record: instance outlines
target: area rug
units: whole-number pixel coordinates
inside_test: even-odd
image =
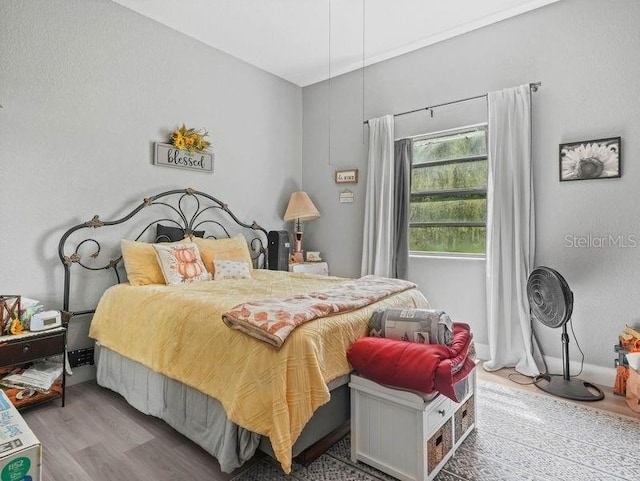
[[[636,419],[619,416],[562,400],[486,382],[479,382],[476,396],[478,404],[478,427],[459,448],[437,476],[435,481],[554,480],[581,481],[640,480],[640,422]],[[353,463],[350,459],[350,437],[346,436],[315,461],[306,467],[295,463],[289,476],[285,475],[274,460],[263,455],[247,469],[234,477],[233,481],[390,481],[395,479],[362,463]]]

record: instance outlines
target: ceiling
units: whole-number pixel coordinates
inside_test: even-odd
[[[361,68],[363,64],[363,46],[365,65],[369,65],[470,31],[560,0],[365,0],[319,0],[113,0],[120,4],[231,55],[301,86],[305,86],[328,78]]]

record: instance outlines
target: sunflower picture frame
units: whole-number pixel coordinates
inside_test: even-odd
[[[565,181],[614,178],[621,177],[621,136],[602,139],[559,144],[559,181]]]

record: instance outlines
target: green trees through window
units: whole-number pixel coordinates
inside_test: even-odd
[[[486,127],[474,128],[467,130],[433,136],[426,136],[413,139],[413,159],[411,181],[411,197],[409,221],[410,250],[423,252],[478,253],[485,253],[487,168]]]

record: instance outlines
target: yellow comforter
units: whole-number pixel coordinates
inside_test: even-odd
[[[291,447],[315,410],[330,399],[327,382],[351,371],[345,353],[357,338],[364,336],[369,318],[375,309],[382,307],[427,307],[427,302],[419,290],[410,289],[353,312],[312,321],[296,329],[278,352],[263,342],[225,326],[221,319],[222,314],[232,307],[244,301],[280,297],[327,288],[345,279],[274,271],[254,270],[252,279],[210,281],[181,286],[148,285],[144,286],[117,285],[107,290],[101,300],[91,323],[90,336],[106,347],[169,377],[180,381],[220,401],[230,420],[242,427],[269,437],[276,456],[285,472],[291,472]]]

